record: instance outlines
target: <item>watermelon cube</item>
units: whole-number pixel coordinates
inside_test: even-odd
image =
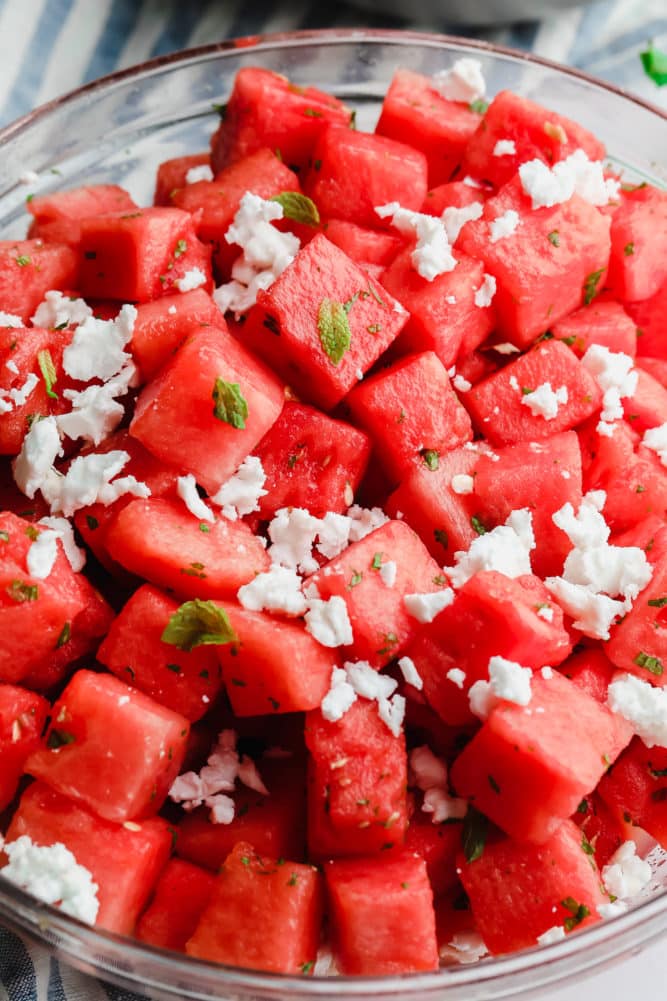
[[[343,219],[329,218],[322,228],[328,239],[346,253],[348,257],[364,266],[370,264],[388,266],[402,248],[405,242],[401,236],[358,225],[357,223]]]
[[[605,645],[605,653],[616,667],[658,687],[664,687],[667,683],[667,611],[663,599],[667,594],[667,555],[663,554],[654,564],[652,579],[634,601],[633,606],[620,623],[611,629],[611,638]]]
[[[139,208],[126,190],[116,185],[101,184],[87,186],[35,196],[27,202],[27,208],[34,220],[29,231],[30,237],[41,238],[46,242],[67,244],[73,248],[77,247],[80,240],[81,219],[111,212],[133,212]]]
[[[156,182],[154,196],[154,205],[165,206],[172,204],[172,197],[175,192],[187,184],[187,175],[190,170],[206,166],[210,167],[210,155],[207,151],[170,159],[162,162],[158,167],[156,175]]]
[[[634,358],[638,341],[636,325],[620,303],[612,300],[595,300],[588,305],[576,310],[553,325],[552,330],[554,337],[561,340],[573,350],[578,357],[583,356],[591,345],[596,344],[603,346],[614,352],[621,352]]]
[[[667,193],[647,184],[626,195],[612,217],[611,230],[611,252],[609,280],[618,298],[632,302],[638,302],[649,299],[656,294],[667,279]]]
[[[186,943],[194,932],[202,914],[210,899],[215,883],[214,875],[197,866],[179,859],[171,859],[166,865],[156,884],[151,902],[140,918],[135,931],[136,938],[151,945],[184,952]]]
[[[599,785],[600,796],[612,811],[617,819],[643,828],[665,848],[667,845],[667,812],[664,805],[667,800],[667,749],[658,747],[649,748],[636,736],[608,774],[604,776]]]
[[[19,317],[27,323],[43,300],[46,292],[54,289],[67,290],[77,287],[78,265],[77,256],[71,248],[61,243],[46,243],[39,239],[20,241],[0,241],[0,310]]]
[[[593,855],[599,869],[603,868],[626,839],[626,825],[621,815],[609,807],[597,790],[583,799],[572,817],[586,839],[587,844],[582,841],[588,853]],[[617,761],[618,765],[630,751],[632,744]],[[601,780],[600,789],[604,786],[607,780],[607,775]]]
[[[173,353],[187,337],[201,327],[212,326],[218,328],[222,325],[220,311],[208,294],[203,289],[195,289],[189,292],[166,296],[138,306],[130,349],[139,371],[142,383],[150,381],[164,364],[170,360]]]
[[[41,736],[51,705],[41,696],[22,687],[8,684],[0,684],[0,757],[2,761],[2,771],[0,775],[0,813],[8,806],[17,790],[25,761],[29,755],[41,746]]]

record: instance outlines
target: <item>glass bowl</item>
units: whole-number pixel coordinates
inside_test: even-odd
[[[155,170],[163,159],[205,149],[218,118],[212,105],[226,101],[236,72],[245,65],[259,65],[283,73],[298,85],[314,84],[332,92],[357,109],[358,128],[372,130],[384,92],[396,67],[405,66],[428,75],[447,67],[464,54],[480,59],[491,94],[508,87],[582,123],[606,143],[610,159],[632,181],[648,180],[667,187],[667,114],[616,88],[535,57],[479,42],[419,33],[370,30],[331,30],[239,39],[160,58],[86,86],[35,111],[0,132],[0,238],[20,238],[27,230],[26,196],[85,183],[117,183],[127,187],[138,202],[151,203]],[[594,926],[559,943],[471,965],[445,968],[436,973],[376,978],[306,978],[258,973],[199,961],[88,928],[0,879],[0,921],[50,947],[59,958],[83,971],[154,998],[244,1001],[295,1001],[317,999],[432,1001],[485,1001],[535,993],[550,985],[572,980],[642,949],[667,930],[667,869],[664,853],[654,852],[654,880],[641,903],[625,915]]]

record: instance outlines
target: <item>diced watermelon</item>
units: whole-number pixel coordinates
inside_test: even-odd
[[[481,120],[481,116],[466,104],[447,100],[435,89],[430,78],[406,69],[398,69],[394,75],[384,99],[376,132],[412,146],[425,154],[428,165],[428,182],[431,187],[448,181],[461,160],[467,143],[475,132]]]
[[[186,179],[188,173],[191,169],[204,166],[210,166],[210,154],[205,152],[173,158],[162,162],[157,169],[155,189],[153,203],[158,206],[167,206],[172,204],[172,197],[176,190],[182,188],[188,183]]]
[[[252,845],[240,841],[226,859],[213,889],[212,894],[193,935],[185,945],[188,955],[236,966],[286,973],[308,973],[312,968],[317,954],[323,905],[322,877],[314,867],[281,859],[277,860],[261,857]]]
[[[595,300],[587,306],[582,307],[551,326],[555,338],[564,341],[579,357],[583,356],[591,345],[596,344],[606,347],[613,352],[621,352],[634,358],[637,348],[637,326],[620,303],[612,300]]]
[[[636,736],[632,742],[615,764],[613,768],[600,782],[599,791],[602,798],[618,818],[643,828],[664,847],[667,847],[667,812],[664,805],[667,800],[667,749],[658,747],[649,748]]]
[[[565,820],[543,845],[535,845],[522,843],[505,838],[487,842],[480,857],[469,863],[462,857],[460,862],[461,878],[479,930],[489,951],[495,955],[537,945],[537,938],[557,925],[569,932],[587,927],[600,919],[596,907],[609,901],[601,888],[599,872],[591,857],[582,849],[582,833],[572,821]]]
[[[458,877],[456,873],[456,858],[461,845],[462,824],[457,822],[433,823],[432,815],[419,810],[412,815],[406,834],[404,849],[406,853],[416,853],[424,859],[434,896],[438,897],[458,885]]]
[[[570,657],[559,666],[559,670],[576,685],[601,704],[606,704],[608,687],[614,671],[614,667],[600,647],[587,647]]]
[[[667,193],[647,184],[625,196],[620,207],[613,214],[611,226],[611,239],[612,243],[609,280],[619,298],[632,302],[647,300],[656,294],[667,279]]]
[[[134,360],[139,370],[142,382],[146,382],[153,378],[184,340],[199,327],[212,326],[219,328],[221,324],[221,312],[207,293],[201,289],[195,289],[189,292],[172,295],[139,305],[130,346]]]
[[[667,672],[665,668],[667,661],[667,609],[662,599],[667,595],[667,555],[663,555],[654,565],[652,579],[635,600],[632,607],[619,624],[612,627],[610,640],[605,644],[605,651],[610,660],[620,669],[635,675],[641,679],[659,687],[667,686]]]
[[[307,714],[305,728],[306,742],[310,753],[308,783],[308,847],[311,858],[320,858],[379,853],[403,844],[407,825],[407,768],[404,733],[394,736],[379,716],[376,703],[359,698],[337,722],[326,721],[318,709]]]
[[[666,280],[653,296],[639,302],[625,304],[628,312],[638,326],[637,355],[642,356],[661,358],[667,358],[667,342],[664,336],[664,317],[667,306],[667,282]]]
[[[120,934],[130,934],[169,855],[172,842],[171,828],[165,820],[155,817],[138,823],[118,824],[102,819],[42,782],[35,782],[24,793],[7,831],[6,841],[11,842],[26,834],[36,844],[46,846],[61,843],[72,852],[78,863],[88,869],[99,889],[98,896],[100,907],[96,922],[98,927]]]
[[[213,875],[190,863],[177,859],[173,859],[168,862],[158,880],[151,903],[141,916],[135,932],[136,938],[151,945],[183,952],[187,941],[194,933],[201,916],[209,901],[215,884]]]
[[[528,707],[502,702],[492,711],[481,729],[456,760],[451,773],[452,782],[458,794],[471,799],[476,807],[512,837],[538,844],[546,842],[565,818],[571,816],[584,796],[593,790],[604,773],[631,739],[632,731],[628,724],[561,675],[555,673],[548,679],[536,674],[531,681],[532,696]]]
[[[616,816],[596,790],[582,800],[572,818],[580,828],[586,840],[582,845],[587,853],[594,856],[597,866],[602,869],[625,840],[625,827],[619,816]],[[607,777],[602,777],[601,786],[605,783]],[[619,761],[620,762],[628,752],[624,752]]]
[[[17,790],[25,761],[29,755],[40,747],[42,733],[50,707],[47,700],[23,687],[7,684],[0,684],[0,757],[2,761],[2,770],[0,774],[0,813],[8,806]]]
[[[637,385],[632,397],[623,399],[622,403],[625,417],[635,431],[640,433],[650,428],[657,427],[667,422],[667,388],[649,373],[640,367],[637,367]]]
[[[587,489],[603,489],[606,494],[604,509],[605,519],[614,532],[625,531],[653,513],[663,515],[667,507],[667,475],[656,454],[641,444],[635,452],[637,437],[628,426],[618,421],[614,426],[613,436],[597,435],[595,439],[595,454],[586,474],[584,482]],[[617,474],[623,469],[623,477]]]
[[[353,260],[363,265],[376,264],[384,267],[388,265],[402,248],[405,241],[397,235],[362,226],[349,220],[330,218],[324,225],[323,229],[328,239],[342,250]]]
[[[432,891],[423,859],[405,851],[401,856],[386,859],[366,858],[329,861],[325,873],[331,916],[334,953],[341,972],[348,975],[380,975],[435,970],[439,965]]]
[[[126,190],[116,185],[101,184],[82,187],[35,196],[27,202],[27,209],[34,218],[28,234],[34,238],[41,238],[48,242],[63,243],[76,248],[80,240],[81,219],[110,212],[133,212],[139,208]]]
[[[27,323],[43,300],[46,292],[53,289],[69,289],[77,287],[78,264],[76,255],[70,247],[59,243],[43,243],[40,239],[19,241],[0,241],[0,310],[20,317]]]
[[[451,207],[462,208],[477,202],[483,202],[486,191],[482,185],[473,187],[462,181],[452,181],[435,187],[428,191],[421,209],[424,214],[432,215],[437,217],[441,216],[446,208]]]
[[[81,670],[75,674],[54,706],[44,749],[34,752],[25,763],[26,771],[105,818],[119,823],[155,814],[162,804],[183,760],[189,724],[185,717],[164,707],[110,675]]]

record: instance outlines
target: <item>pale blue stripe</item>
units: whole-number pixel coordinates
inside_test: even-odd
[[[134,29],[141,13],[142,4],[133,0],[115,0],[109,12],[107,19],[85,72],[84,81],[87,82],[112,72],[116,69],[126,39]]]
[[[44,74],[44,70],[54,44],[59,35],[65,20],[73,4],[73,0],[49,0],[44,9],[43,15],[34,28],[26,56],[5,104],[12,117],[24,113],[33,107]]]

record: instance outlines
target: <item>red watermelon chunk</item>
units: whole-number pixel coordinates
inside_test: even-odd
[[[458,877],[456,872],[457,856],[461,845],[462,823],[449,821],[445,823],[433,823],[432,815],[417,809],[412,816],[406,834],[404,852],[415,853],[424,859],[433,893],[436,898],[459,885]]]
[[[425,76],[406,69],[398,69],[395,74],[384,99],[376,132],[412,146],[425,154],[428,165],[428,182],[431,187],[448,181],[461,160],[466,146],[480,123],[481,117],[466,104],[447,100],[434,88],[432,80]]]
[[[6,834],[6,841],[11,842],[26,834],[37,845],[48,846],[60,843],[70,850],[79,864],[88,869],[99,889],[98,896],[100,907],[95,926],[120,934],[130,934],[168,858],[172,842],[172,830],[164,819],[155,817],[138,823],[118,824],[101,818],[42,782],[35,782],[24,793]]]
[[[25,764],[26,771],[108,820],[121,822],[152,815],[159,810],[173,781],[178,774],[184,755],[189,723],[185,717],[164,707],[110,675],[81,670],[75,674],[54,706],[45,748],[32,754]]]
[[[389,265],[398,252],[403,248],[404,240],[400,236],[363,226],[349,220],[330,218],[324,225],[323,229],[328,239],[346,253],[348,257],[364,266],[370,264],[385,266]]]
[[[603,868],[626,839],[626,828],[624,823],[605,802],[598,792],[596,790],[582,800],[572,817],[587,841],[582,843],[588,853],[593,855],[599,869]],[[618,764],[629,751],[625,751],[617,763]],[[603,777],[600,786],[604,785],[607,777]]]
[[[261,857],[252,845],[240,841],[226,859],[214,886],[211,896],[194,933],[185,946],[188,955],[241,967],[293,974],[306,973],[312,969],[317,954],[323,905],[322,877],[314,867],[290,861]]]
[[[663,555],[654,563],[652,579],[635,600],[632,607],[620,623],[611,629],[611,637],[605,646],[605,652],[614,665],[620,669],[635,675],[641,679],[659,687],[667,686],[667,673],[664,668],[667,663],[667,611],[662,599],[667,596],[667,555]]]
[[[403,844],[408,821],[407,786],[407,764],[404,733],[394,736],[379,716],[376,703],[359,698],[337,722],[325,720],[320,710],[314,710],[306,716],[305,734],[307,746],[310,753],[307,802],[308,808],[308,849],[311,857],[320,858],[379,853]]]
[[[27,203],[27,209],[34,218],[29,231],[31,237],[41,238],[48,242],[64,243],[76,249],[80,240],[81,228],[81,219],[110,212],[133,212],[139,208],[126,190],[116,185],[101,184],[81,187],[74,189],[34,196]]]
[[[202,914],[210,899],[215,883],[214,876],[197,866],[179,859],[170,859],[157,882],[151,902],[140,918],[135,931],[136,938],[151,945],[184,952],[186,943],[194,932]]]
[[[604,510],[605,519],[614,532],[622,532],[638,524],[652,514],[664,515],[667,508],[667,473],[655,452],[642,445],[637,446],[637,436],[628,426],[619,421],[614,427],[613,436],[595,435],[594,442],[595,454],[585,476],[585,489],[601,489],[606,491]],[[619,477],[619,470],[623,470],[623,475]]]
[[[398,481],[416,464],[425,463],[430,470],[439,464],[439,456],[456,448],[472,438],[472,429],[468,415],[452,388],[445,367],[433,351],[406,357],[367,380],[351,391],[346,401],[355,419],[370,435],[386,469]]]
[[[599,794],[618,819],[638,826],[644,829],[664,847],[667,847],[667,812],[664,805],[667,800],[667,749],[658,747],[649,748],[636,736],[630,745],[616,762],[614,768],[600,781]]]
[[[2,770],[0,774],[0,813],[8,806],[17,790],[25,761],[29,755],[40,747],[42,733],[50,708],[47,700],[23,687],[7,684],[0,684],[0,757],[2,761]]]
[[[187,174],[192,169],[205,166],[210,167],[210,156],[208,152],[202,152],[170,159],[162,162],[157,169],[154,199],[154,204],[158,206],[167,206],[171,204],[172,195],[187,184]]]
[[[221,317],[217,328],[206,328],[190,336],[142,393],[137,401],[130,431],[153,455],[192,474],[212,494],[230,477],[278,417],[285,398],[279,380],[228,333]]]
[[[637,367],[637,385],[632,397],[624,399],[623,403],[625,419],[629,422],[634,431],[641,433],[650,428],[657,427],[667,422],[667,389],[658,379],[642,368]]]
[[[494,708],[480,730],[454,763],[451,778],[458,794],[471,799],[475,806],[513,838],[538,844],[546,842],[565,818],[571,816],[584,796],[593,790],[604,773],[631,739],[632,731],[628,724],[561,675],[554,673],[547,679],[535,673],[531,681],[532,696],[528,707],[505,702]]]
[[[538,344],[530,351],[476,385],[465,396],[465,404],[476,426],[494,444],[500,445],[548,438],[555,433],[571,429],[600,409],[601,393],[594,378],[565,345],[555,340],[547,340]],[[567,399],[555,403],[556,414],[546,418],[542,412],[536,412],[526,403],[531,394],[548,383],[553,392],[567,393]]]
[[[567,678],[601,704],[606,704],[608,687],[614,672],[614,667],[600,647],[587,647],[569,658],[559,665],[559,669]]]
[[[331,410],[368,370],[395,339],[404,325],[407,317],[396,300],[322,234],[317,234],[297,255],[293,262],[267,290],[259,293],[256,307],[249,314],[244,326],[243,341],[271,365],[303,398],[325,410]],[[346,315],[350,333],[349,340],[339,337],[333,343],[329,313]]]
[[[636,325],[620,303],[612,300],[595,300],[588,305],[577,310],[553,325],[552,330],[554,337],[561,340],[573,350],[578,357],[582,357],[591,345],[596,344],[606,347],[613,352],[621,352],[634,358],[638,342]]]
[[[70,247],[59,243],[44,243],[40,238],[21,241],[0,241],[0,310],[19,317],[27,323],[43,300],[46,292],[55,289],[65,290],[77,287],[78,264],[76,255]]]
[[[599,872],[591,857],[582,847],[582,833],[572,821],[565,820],[542,845],[526,844],[503,837],[486,843],[482,856],[468,864],[462,856],[460,860],[461,880],[468,895],[477,926],[490,953],[500,954],[537,945],[538,937],[556,926],[568,932],[587,927],[600,919],[596,907],[609,901],[601,888]]]
[[[647,184],[625,196],[620,207],[616,210],[612,218],[611,235],[612,246],[610,263],[609,280],[619,298],[631,302],[637,302],[649,299],[656,294],[667,279],[667,193]]]
[[[363,858],[327,862],[325,873],[331,915],[334,955],[342,973],[349,975],[384,975],[435,970],[439,965],[432,892],[423,858],[406,852],[390,859]]]
[[[637,355],[663,359],[667,358],[667,341],[664,336],[664,318],[667,307],[667,281],[651,297],[636,303],[626,303],[626,309],[637,325]]]
[[[170,360],[173,353],[187,337],[201,327],[212,326],[217,328],[221,326],[221,313],[208,294],[200,288],[189,292],[166,296],[138,306],[130,349],[140,373],[142,383],[151,380],[163,365]]]

